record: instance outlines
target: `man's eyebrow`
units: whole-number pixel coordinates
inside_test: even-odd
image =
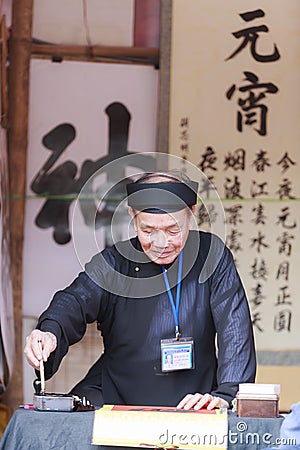
[[[140,226],[146,227],[153,228],[153,226],[143,222],[140,222]]]
[[[176,228],[180,228],[180,224],[178,223],[173,223],[175,224],[171,224],[160,228],[165,229]],[[156,227],[152,225],[146,224],[142,222],[140,224],[141,229],[142,228],[144,228],[155,229]]]

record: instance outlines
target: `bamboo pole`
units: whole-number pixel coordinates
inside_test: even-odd
[[[159,98],[158,115],[157,149],[161,152],[172,152],[169,148],[169,142],[170,98],[170,84],[171,46],[172,24],[172,0],[165,0],[161,2],[161,16],[160,39],[160,61],[159,65],[160,69],[159,88],[158,100]]]
[[[11,271],[13,290],[15,333],[15,366],[11,381],[5,396],[5,403],[14,408],[23,402],[23,369],[22,365],[23,359],[22,314],[22,260],[24,232],[25,192],[27,144],[29,89],[29,75],[32,35],[32,22],[33,0],[14,0],[13,4],[11,34],[9,42],[8,102],[8,157],[10,198],[10,241]]]
[[[50,44],[42,44],[32,43],[32,54],[49,55],[54,55],[58,54],[62,56],[122,56],[146,58],[151,58],[158,57],[159,52],[158,48],[154,48],[115,46],[102,46],[98,45],[90,46],[72,45]]]
[[[93,46],[68,45],[50,44],[32,43],[32,56],[45,58],[46,57],[58,59],[63,59],[90,60],[90,61],[97,60],[107,60],[121,62],[129,61],[130,63],[134,62],[138,63],[158,65],[159,57],[159,49],[157,48],[126,47],[106,46],[95,45]]]

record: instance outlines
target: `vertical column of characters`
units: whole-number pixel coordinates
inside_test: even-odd
[[[228,87],[225,94],[228,101],[235,101],[236,107],[235,128],[238,134],[248,133],[249,141],[260,146],[254,157],[253,144],[250,148],[235,150],[235,160],[239,155],[240,165],[244,163],[243,171],[245,168],[245,157],[247,149],[248,160],[251,160],[243,177],[244,182],[249,184],[249,190],[245,198],[241,193],[241,181],[236,173],[233,178],[226,177],[224,182],[225,198],[237,198],[240,202],[232,207],[226,209],[230,221],[234,221],[234,227],[228,237],[228,245],[235,253],[243,250],[238,238],[242,238],[241,227],[245,213],[245,201],[249,200],[248,204],[251,224],[251,235],[248,249],[251,257],[249,272],[253,285],[250,284],[248,294],[251,308],[253,327],[261,334],[264,330],[262,308],[266,298],[265,291],[267,283],[268,269],[266,256],[270,248],[267,233],[268,219],[265,202],[270,196],[266,173],[271,165],[266,149],[261,147],[264,139],[270,134],[268,121],[269,117],[268,97],[279,92],[278,86],[263,75],[258,71],[260,64],[276,63],[282,57],[276,44],[271,43],[271,50],[265,53],[260,50],[264,47],[261,45],[262,35],[267,40],[268,27],[264,22],[265,12],[262,8],[256,9],[250,8],[238,14],[244,26],[232,33],[233,37],[239,41],[238,45],[224,61],[228,62],[234,60],[244,51],[250,51],[247,66],[243,68],[239,81],[234,81]],[[233,157],[225,162],[233,162]]]
[[[279,333],[284,331],[288,332],[292,332],[293,299],[290,290],[290,272],[293,250],[293,244],[296,238],[296,234],[297,222],[294,217],[292,209],[295,198],[293,194],[293,183],[289,176],[289,169],[297,163],[285,152],[277,163],[281,170],[282,176],[281,180],[279,181],[277,193],[281,203],[279,207],[276,224],[279,233],[276,238],[278,245],[278,249],[279,261],[276,273],[277,291],[277,297],[274,302],[274,316],[273,327],[275,332]]]

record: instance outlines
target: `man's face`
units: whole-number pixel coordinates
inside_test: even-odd
[[[143,212],[137,212],[134,216],[134,227],[144,252],[149,258],[149,259],[158,264],[169,264],[173,262],[179,254],[181,250],[184,246],[188,237],[192,214],[187,208],[176,212],[165,214],[155,214]]]

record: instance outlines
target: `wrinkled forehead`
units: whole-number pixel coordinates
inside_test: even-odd
[[[181,210],[174,212],[162,214],[144,212],[136,211],[135,219],[139,226],[153,228],[158,229],[162,229],[170,227],[177,226],[182,227],[186,222],[187,216],[189,212],[187,207]]]

